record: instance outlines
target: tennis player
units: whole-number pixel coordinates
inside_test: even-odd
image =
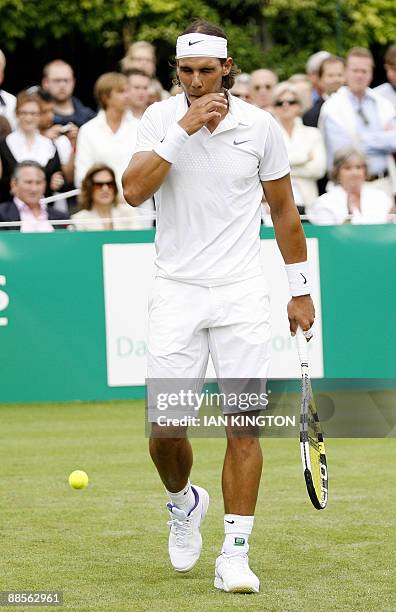
[[[198,19],[178,37],[176,49],[176,69],[183,93],[148,107],[139,126],[137,148],[123,177],[124,196],[132,206],[138,206],[154,194],[157,209],[156,258],[157,271],[154,288],[149,303],[148,379],[186,379],[200,381],[204,376],[210,352],[219,379],[267,378],[270,352],[269,298],[260,263],[260,226],[263,189],[270,208],[277,241],[286,265],[291,295],[287,309],[292,335],[300,325],[309,335],[314,317],[305,239],[291,190],[288,159],[280,129],[269,113],[230,95],[236,69],[228,52],[226,35],[220,28]],[[254,436],[235,436],[227,429],[227,445],[222,476],[225,540],[215,566],[215,587],[228,592],[259,592],[259,579],[249,567],[248,553],[262,468],[262,455],[259,440]],[[168,436],[159,435],[160,426],[153,421],[150,442],[150,453],[169,496],[168,508],[170,515],[169,555],[174,569],[180,572],[190,571],[199,559],[202,545],[200,526],[208,508],[209,498],[207,491],[189,480],[192,463],[192,450],[185,428],[170,427]]]

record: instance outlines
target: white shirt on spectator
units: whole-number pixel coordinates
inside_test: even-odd
[[[79,187],[85,175],[91,166],[98,163],[103,163],[112,168],[115,173],[120,196],[122,196],[121,178],[132,156],[136,143],[138,121],[129,110],[125,113],[117,132],[113,132],[106,120],[105,112],[101,110],[96,117],[83,125],[79,130],[77,139],[75,163],[75,184]]]
[[[281,129],[285,142],[289,158],[291,169],[291,177],[296,204],[308,206],[318,197],[317,179],[324,176],[326,169],[326,153],[323,138],[319,129],[303,125],[302,121],[298,116],[295,120],[291,136],[280,124]]]
[[[308,213],[309,221],[314,224],[321,225],[336,225],[343,224],[347,219],[349,214],[348,201],[348,195],[341,185],[337,185],[328,192],[319,197],[312,205],[309,209]],[[352,213],[351,224],[379,224],[388,222],[388,217],[392,204],[391,198],[381,190],[372,187],[366,182],[362,187],[360,194],[360,209],[355,209]]]
[[[69,139],[64,135],[60,135],[59,137],[55,138],[54,142],[58,151],[59,156],[60,160],[62,166],[67,164],[69,162],[72,151],[72,146]]]
[[[113,207],[111,211],[112,226],[114,230],[123,230],[140,229],[139,217],[138,216],[136,210],[127,204],[122,203]],[[98,231],[106,229],[103,219],[95,208],[89,209],[83,209],[72,215],[72,219],[78,221],[75,225],[77,230],[82,231]],[[83,221],[87,221],[87,223],[83,223]]]
[[[12,129],[15,130],[17,126],[15,111],[16,103],[16,97],[12,94],[0,88],[0,95],[4,102],[4,104],[0,104],[0,114],[4,116],[8,121]]]
[[[374,92],[375,92],[388,99],[393,105],[396,109],[396,89],[388,82],[386,82],[374,88]]]
[[[48,161],[53,158],[56,152],[56,148],[51,139],[41,135],[38,131],[36,132],[32,143],[28,143],[26,137],[22,131],[17,129],[6,137],[6,143],[16,161],[19,162],[26,160],[32,160],[37,162],[43,167],[47,166]]]

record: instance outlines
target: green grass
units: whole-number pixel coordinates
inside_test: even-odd
[[[261,578],[261,594],[248,596],[219,593],[213,587],[214,560],[222,543],[222,508],[220,480],[224,443],[222,439],[193,439],[195,455],[193,480],[209,489],[212,502],[203,528],[204,548],[200,562],[190,574],[178,575],[170,568],[167,556],[167,516],[163,489],[148,456],[144,428],[142,402],[115,402],[111,403],[0,406],[0,560],[0,590],[64,590],[64,609],[91,611],[162,611],[263,610],[272,612],[395,611],[395,518],[396,514],[395,459],[395,439],[328,440],[330,499],[328,508],[322,512],[315,511],[308,499],[301,471],[298,441],[291,439],[263,439],[265,467],[251,545],[251,566]],[[90,486],[84,491],[72,491],[66,481],[73,469],[85,469],[90,476]]]

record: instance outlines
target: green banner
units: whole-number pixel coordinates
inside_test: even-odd
[[[53,234],[26,234],[15,232],[0,232],[0,402],[35,402],[120,399],[142,397],[144,390],[140,387],[109,387],[107,383],[106,348],[102,248],[104,244],[153,242],[154,230],[129,232],[57,232]],[[333,378],[391,378],[396,376],[395,356],[396,336],[395,314],[396,304],[395,264],[396,260],[396,226],[358,226],[347,225],[338,227],[305,226],[306,236],[319,238],[325,376]],[[263,238],[274,238],[272,229],[263,229]]]

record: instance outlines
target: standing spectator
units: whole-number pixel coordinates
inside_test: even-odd
[[[251,72],[250,87],[250,98],[252,103],[259,108],[272,112],[272,105],[273,91],[275,86],[278,82],[278,77],[274,72],[268,69],[259,69]]]
[[[324,60],[328,58],[331,55],[328,51],[322,50],[311,55],[308,59],[306,65],[306,73],[310,80],[312,84],[312,103],[313,105],[322,94],[321,86],[319,82],[319,70],[320,66]]]
[[[67,63],[62,60],[58,59],[50,62],[44,67],[43,72],[42,86],[44,90],[48,91],[54,101],[54,123],[64,125],[72,123],[79,127],[94,117],[96,113],[88,107],[84,106],[82,102],[76,97],[72,95],[75,87],[75,80],[72,67]]]
[[[80,211],[72,215],[72,219],[80,222],[76,224],[76,229],[81,231],[86,230],[96,231],[100,230],[115,229],[119,230],[138,229],[139,225],[137,211],[125,203],[119,203],[118,194],[114,171],[109,167],[104,164],[97,164],[89,169],[82,182],[80,195],[78,199]],[[103,219],[111,219],[111,221],[104,222]],[[81,221],[88,221],[88,223],[81,223]]]
[[[136,68],[125,72],[128,80],[129,96],[129,107],[134,117],[140,119],[149,104],[149,91],[151,80],[147,74],[141,70]]]
[[[395,187],[390,179],[394,172],[394,160],[392,154],[396,149],[396,125],[395,110],[391,102],[368,87],[372,79],[374,62],[371,52],[367,49],[355,47],[348,52],[346,62],[346,86],[342,87],[326,101],[321,110],[319,124],[324,134],[328,158],[328,165],[330,170],[336,151],[347,146],[356,148],[366,155],[368,167],[368,182],[375,182],[377,187],[381,188],[390,195],[394,193]]]
[[[64,183],[58,151],[51,139],[41,135],[38,129],[41,109],[40,100],[37,95],[32,95],[22,92],[17,96],[16,109],[16,114],[18,126],[16,130],[8,135],[0,144],[1,176],[1,200],[7,200],[10,196],[10,180],[17,163],[27,160],[33,160],[43,167],[49,187],[47,195],[59,190]]]
[[[10,93],[6,91],[1,88],[4,78],[4,74],[6,63],[6,59],[4,54],[2,50],[0,50],[0,115],[6,118],[12,130],[16,128],[16,120],[15,113],[16,101],[16,97]]]
[[[156,69],[156,58],[155,47],[150,43],[146,41],[138,41],[131,44],[126,54],[121,61],[121,70],[125,73],[133,69],[137,69],[141,70],[151,78],[155,77]]]
[[[245,73],[241,73],[236,76],[234,84],[230,91],[232,95],[241,99],[247,102],[251,102],[250,93],[250,84],[251,78],[249,74]]]
[[[287,80],[294,85],[297,90],[299,97],[301,105],[302,112],[304,112],[310,108],[312,103],[312,94],[313,90],[312,83],[308,76],[302,73],[295,73]]]
[[[75,185],[80,186],[83,179],[90,167],[98,163],[107,164],[115,173],[118,190],[121,194],[121,177],[133,153],[136,141],[138,120],[134,117],[129,109],[129,94],[127,77],[121,73],[111,72],[100,76],[96,82],[94,88],[95,98],[102,109],[96,117],[80,128],[77,141],[75,164]]]
[[[74,162],[76,142],[78,131],[76,124],[71,123],[64,125],[54,123],[54,103],[49,93],[40,88],[37,88],[37,95],[40,99],[41,113],[40,111],[39,129],[41,134],[51,139],[54,143],[58,151],[64,176],[69,183],[73,183],[74,179]]]
[[[367,175],[366,159],[358,150],[348,147],[338,151],[335,157],[333,167],[333,178],[335,185],[329,192],[322,195],[309,209],[309,220],[313,223],[321,225],[333,225],[342,224],[349,221],[354,224],[368,224],[387,223],[392,205],[391,198],[381,190],[373,188],[371,184],[365,182]]]
[[[386,72],[388,82],[382,84],[374,89],[375,92],[383,96],[389,100],[393,105],[396,109],[396,44],[392,44],[388,49],[385,55],[384,60],[384,65]]]
[[[0,222],[22,222],[22,226],[0,228],[6,230],[15,229],[22,232],[50,232],[54,231],[54,227],[51,225],[50,220],[60,220],[69,218],[67,214],[58,212],[52,208],[49,208],[41,201],[45,190],[45,173],[43,168],[35,161],[27,160],[17,164],[14,169],[11,181],[11,189],[13,196],[9,201],[0,204]],[[64,225],[55,227],[55,229],[65,229]]]
[[[303,125],[300,117],[301,111],[301,104],[297,90],[294,85],[287,82],[279,84],[274,90],[274,104],[275,114],[280,124],[287,149],[291,168],[291,177],[296,204],[308,207],[318,197],[317,179],[324,175],[326,168],[326,159],[324,145],[320,131],[316,128],[307,127]]]
[[[319,81],[318,81],[321,94],[313,105],[303,114],[303,124],[312,127],[318,127],[318,122],[321,108],[327,98],[338,90],[345,82],[345,63],[343,59],[335,55],[331,55],[321,63],[318,72]]]

